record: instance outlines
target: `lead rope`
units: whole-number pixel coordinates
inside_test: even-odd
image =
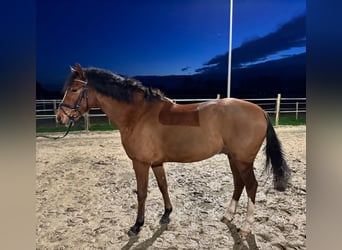
[[[54,139],[55,140],[64,138],[69,132],[73,123],[71,122],[68,127],[67,131],[66,132],[63,136],[53,137],[55,136],[41,135],[36,135],[36,138],[41,137],[50,139]]]

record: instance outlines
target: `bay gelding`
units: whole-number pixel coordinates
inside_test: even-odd
[[[137,235],[144,223],[145,202],[147,194],[149,171],[151,166],[164,200],[165,211],[160,221],[161,225],[169,223],[169,218],[172,208],[168,192],[167,180],[163,166],[163,162],[192,162],[206,159],[216,154],[224,153],[228,156],[234,183],[234,191],[232,197],[222,221],[231,221],[236,211],[238,201],[245,186],[248,197],[246,221],[239,232],[244,236],[248,235],[251,231],[254,218],[254,207],[257,188],[257,183],[253,170],[253,163],[265,138],[266,166],[271,165],[274,178],[274,188],[282,192],[287,188],[290,171],[284,159],[280,144],[268,115],[258,106],[249,102],[232,98],[223,99],[191,104],[179,105],[164,96],[159,90],[146,87],[136,80],[120,76],[109,71],[95,68],[83,68],[77,63],[75,68],[71,68],[71,74],[65,84],[64,88],[65,94],[56,114],[57,121],[67,126],[74,123],[88,110],[95,107],[100,108],[119,129],[123,146],[128,156],[132,161],[137,183],[137,190],[138,208],[136,221],[127,234],[131,235]]]

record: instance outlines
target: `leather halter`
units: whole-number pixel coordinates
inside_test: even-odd
[[[82,116],[82,114],[79,109],[82,99],[84,98],[86,99],[87,111],[88,109],[88,94],[87,90],[88,90],[87,84],[88,84],[87,80],[85,81],[78,79],[73,80],[84,84],[83,88],[80,93],[76,102],[73,106],[68,104],[62,103],[59,106],[59,107],[62,111],[68,118],[74,122],[75,122],[75,120],[78,116]],[[72,112],[69,114],[62,108],[65,107],[69,109],[72,109],[70,110],[77,113],[77,115],[75,116],[71,115]]]

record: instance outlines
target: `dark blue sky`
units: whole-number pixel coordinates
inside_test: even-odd
[[[69,65],[73,65],[77,62],[86,67],[91,66],[108,69],[118,73],[130,76],[149,75],[191,74],[218,56],[227,53],[228,47],[229,21],[229,0],[171,0],[167,1],[153,0],[122,0],[118,1],[104,0],[37,0],[36,7],[37,25],[36,30],[37,34],[36,39],[37,80],[45,85],[49,84],[58,87],[62,86],[69,71]],[[277,43],[277,37],[272,38],[271,34],[281,33],[284,25],[299,16],[305,16],[306,0],[234,0],[233,35],[233,49],[239,52],[245,46],[253,43],[254,48],[258,48],[258,40],[263,40],[263,46],[267,46],[267,40],[271,43]],[[282,48],[273,45],[274,49],[261,57],[244,58],[243,65],[276,58],[285,54],[295,54],[305,51],[305,45],[292,43]],[[288,40],[288,34],[281,40]]]

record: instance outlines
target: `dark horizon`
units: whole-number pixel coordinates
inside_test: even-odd
[[[300,54],[257,64],[242,68],[236,68],[232,70],[231,96],[241,98],[251,98],[272,97],[279,93],[287,97],[306,97],[306,74],[305,70],[306,66],[306,52]],[[193,74],[173,75],[164,76],[152,75],[134,76],[133,78],[139,80],[145,85],[161,89],[169,98],[215,98],[218,93],[222,97],[226,97],[227,89],[227,67],[225,67],[226,71],[218,71],[216,70]],[[41,99],[62,98],[62,89],[63,83],[59,89],[50,88],[37,80],[37,99]]]

